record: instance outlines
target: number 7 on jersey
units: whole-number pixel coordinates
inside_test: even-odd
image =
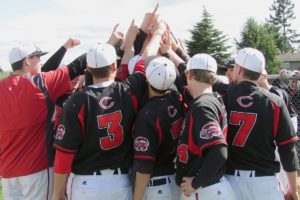
[[[255,113],[248,113],[242,112],[232,111],[230,115],[230,124],[240,126],[240,127],[232,143],[232,145],[242,147],[245,145],[247,139],[251,132],[251,131],[255,124],[257,118],[257,114]]]

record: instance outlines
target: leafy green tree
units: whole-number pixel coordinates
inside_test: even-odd
[[[192,56],[198,53],[207,53],[211,55],[217,60],[218,64],[224,64],[224,63],[230,55],[231,54],[227,53],[230,46],[226,46],[226,41],[228,40],[224,34],[220,31],[215,28],[214,27],[212,17],[207,11],[204,7],[203,9],[202,20],[195,25],[194,26],[192,30],[190,30],[192,37],[191,35],[191,40],[186,40],[187,49],[190,55]]]
[[[278,71],[280,62],[276,59],[277,52],[278,50],[276,46],[275,36],[274,33],[273,33],[269,31],[269,27],[266,25],[261,25],[256,22],[254,18],[249,18],[246,22],[241,32],[240,37],[241,35],[241,40],[239,41],[236,40],[236,44],[238,49],[241,49],[245,47],[252,47],[257,49],[261,51],[264,55],[266,59],[266,68],[269,73],[277,73]]]
[[[293,0],[274,0],[273,4],[271,5],[270,10],[272,13],[270,14],[270,18],[267,20],[270,25],[269,26],[269,30],[273,31],[275,34],[276,44],[280,51],[283,52],[288,52],[294,50],[293,45],[294,44],[300,43],[299,35],[295,30],[291,28],[291,21],[295,18],[293,8],[294,10],[295,4],[291,1]]]

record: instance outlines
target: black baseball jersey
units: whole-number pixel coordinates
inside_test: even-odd
[[[60,125],[58,126],[55,138],[55,146],[57,150],[69,153],[76,154],[72,166],[72,172],[76,174],[88,174],[97,170],[124,167],[122,168],[130,167],[132,163],[133,141],[131,130],[137,111],[138,100],[142,97],[146,87],[145,78],[141,73],[135,73],[123,82],[106,82],[99,84],[90,86],[83,92],[79,92],[74,94],[66,101],[61,118]]]
[[[297,140],[290,118],[288,111],[284,102],[279,96],[272,94],[268,91],[248,81],[244,81],[236,85],[231,85],[225,97],[227,99],[226,107],[228,115],[228,133],[227,137],[228,145],[228,160],[227,167],[231,169],[254,170],[270,174],[271,173],[279,172],[280,167],[279,162],[275,160],[275,146],[285,145]]]
[[[183,106],[182,97],[177,91],[170,90],[165,95],[152,97],[148,100],[145,106],[141,110],[138,115],[135,124],[134,139],[134,159],[141,161],[146,161],[146,163],[151,163],[153,168],[151,176],[160,176],[174,174],[175,172],[175,166],[174,159],[176,155],[177,146],[183,119]]]
[[[226,136],[227,126],[226,113],[224,105],[216,93],[212,93],[208,94],[204,94],[193,100],[190,105],[183,123],[181,136],[179,142],[177,152],[177,158],[176,167],[177,165],[176,180],[177,184],[180,184],[182,177],[187,176],[196,176],[199,171],[201,171],[201,167],[203,163],[205,158],[205,154],[206,150],[216,145],[222,144],[226,145]],[[218,179],[222,177],[225,172],[225,163],[224,165],[215,176],[210,179]]]

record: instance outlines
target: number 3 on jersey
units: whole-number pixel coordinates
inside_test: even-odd
[[[256,113],[248,113],[232,111],[231,113],[230,120],[230,124],[235,125],[239,125],[240,127],[232,143],[232,145],[236,146],[243,147],[254,125],[256,121],[257,115]]]
[[[100,145],[101,149],[105,150],[109,150],[117,147],[122,144],[123,140],[123,128],[121,124],[122,116],[120,111],[118,111],[113,113],[102,115],[97,116],[98,125],[99,129],[106,129],[107,135],[109,136],[101,137],[100,140]]]

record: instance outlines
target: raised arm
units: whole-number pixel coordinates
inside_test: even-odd
[[[62,47],[59,48],[44,64],[41,69],[42,72],[46,72],[54,70],[58,68],[67,50],[74,47],[79,45],[80,44],[80,40],[72,38],[69,38]]]
[[[156,16],[152,27],[150,31],[152,36],[143,53],[143,58],[145,59],[150,56],[154,56],[157,55],[159,49],[162,36],[166,29],[166,25],[164,21],[158,18],[160,17]]]

